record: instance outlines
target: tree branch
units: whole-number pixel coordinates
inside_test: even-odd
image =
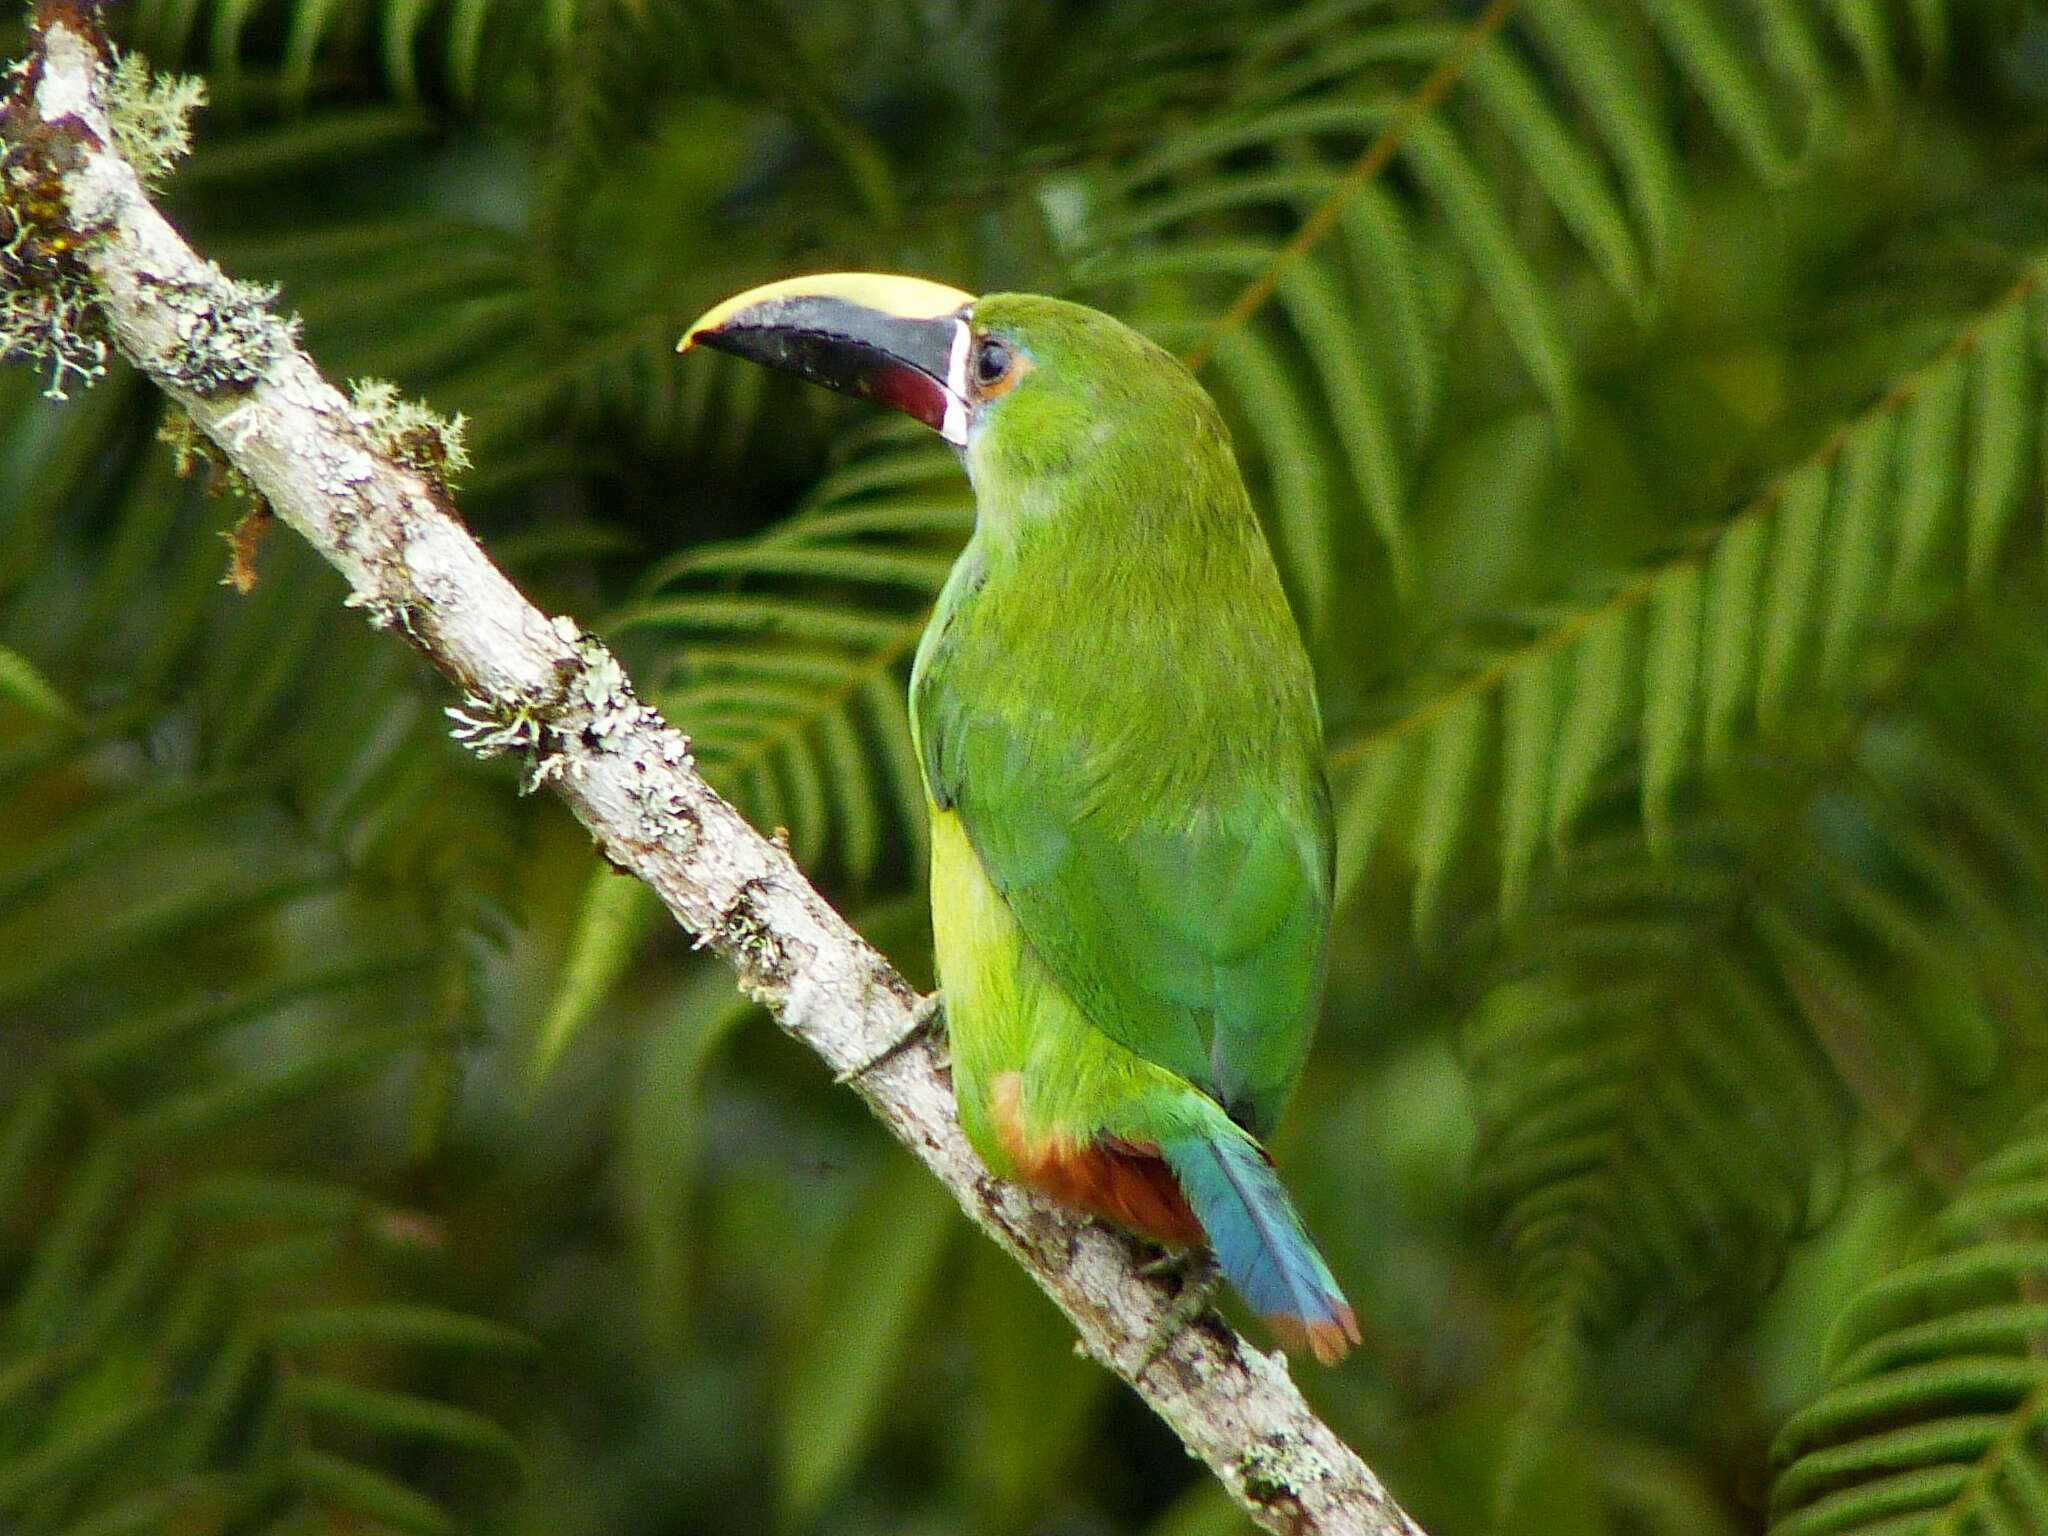
[[[194,252],[153,206],[140,175],[116,147],[135,135],[109,108],[111,57],[85,5],[41,0],[34,53],[10,72],[12,91],[0,104],[0,355],[35,354],[58,371],[91,375],[108,341],[163,389],[275,511],[342,573],[374,626],[398,629],[463,692],[456,733],[481,753],[515,749],[526,758],[530,784],[551,783],[612,862],[648,883],[682,924],[732,963],[742,989],[853,1084],[880,1120],[947,1186],[973,1221],[1019,1261],[1075,1324],[1083,1350],[1127,1380],[1260,1523],[1272,1531],[1421,1536],[1369,1469],[1306,1407],[1281,1356],[1258,1352],[1211,1314],[1180,1333],[1148,1367],[1143,1356],[1171,1298],[1139,1270],[1136,1244],[989,1174],[961,1134],[941,1054],[925,1039],[860,1071],[914,1023],[918,995],[807,883],[785,849],[755,832],[694,770],[686,740],[637,699],[617,660],[567,618],[549,618],[528,603],[464,530],[431,463],[394,450],[369,415],[326,382],[297,343],[296,326],[269,312],[268,293],[234,281]]]

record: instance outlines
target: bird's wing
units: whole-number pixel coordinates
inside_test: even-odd
[[[1320,762],[1268,763],[1258,773],[1203,783],[1200,767],[1163,795],[1154,773],[1121,784],[1097,754],[1026,732],[1000,714],[963,707],[956,694],[951,708],[921,722],[921,751],[933,799],[956,809],[992,884],[1009,903],[1034,950],[1104,1032],[1138,1054],[1191,1080],[1257,1133],[1269,1128],[1301,1067],[1320,989],[1330,898],[1330,810]]]

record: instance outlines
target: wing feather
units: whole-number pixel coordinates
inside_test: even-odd
[[[1320,763],[1306,752],[1258,758],[1198,751],[1198,743],[1163,741],[1141,757],[1106,757],[1088,730],[1049,731],[1029,712],[949,688],[943,661],[923,671],[917,704],[921,755],[935,802],[955,809],[982,864],[1037,953],[1100,1029],[1123,1045],[1199,1086],[1257,1134],[1277,1117],[1305,1057],[1322,980],[1330,899],[1330,811]]]

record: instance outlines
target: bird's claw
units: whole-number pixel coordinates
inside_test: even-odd
[[[836,1084],[843,1085],[855,1082],[896,1057],[935,1029],[943,1015],[943,993],[938,989],[920,999],[909,1025],[894,1039],[868,1058],[836,1074],[834,1080]]]
[[[1214,1259],[1205,1249],[1169,1251],[1139,1266],[1139,1272],[1149,1278],[1179,1277],[1179,1285],[1167,1308],[1149,1334],[1135,1375],[1144,1375],[1168,1349],[1181,1332],[1207,1311],[1221,1286],[1223,1277]]]

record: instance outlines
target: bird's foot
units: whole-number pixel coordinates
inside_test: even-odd
[[[1152,1278],[1171,1278],[1177,1281],[1175,1295],[1149,1335],[1135,1375],[1143,1375],[1166,1351],[1176,1338],[1209,1308],[1221,1286],[1223,1276],[1212,1255],[1205,1249],[1170,1250],[1140,1266],[1140,1273]]]
[[[896,1057],[936,1029],[943,1014],[943,992],[936,990],[920,999],[909,1025],[893,1040],[865,1060],[836,1074],[834,1082],[842,1085],[854,1082]]]

